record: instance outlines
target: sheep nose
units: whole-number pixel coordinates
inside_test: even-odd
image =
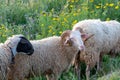
[[[83,46],[84,45],[80,46],[80,50],[84,50],[86,48]]]

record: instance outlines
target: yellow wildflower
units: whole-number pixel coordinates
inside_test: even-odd
[[[73,26],[75,24],[79,21],[76,20],[75,19],[72,23]]]
[[[80,0],[75,0],[75,2],[78,2]]]
[[[107,6],[110,4],[106,3],[106,7]]]
[[[60,18],[56,17],[56,21],[59,21],[59,19]]]
[[[54,35],[55,35],[55,32],[51,33]]]
[[[71,8],[73,8],[73,5],[70,5]]]
[[[101,8],[99,7],[101,6],[96,6],[97,9]]]
[[[76,16],[78,14],[74,13],[73,12],[73,16]]]
[[[110,18],[106,18],[106,21],[110,21]]]
[[[44,17],[45,16],[48,15],[44,12],[42,13]]]
[[[62,34],[62,31],[60,31],[59,34]]]
[[[69,22],[68,21],[65,17],[64,20],[65,22]]]
[[[52,28],[52,26],[48,26],[48,28]]]
[[[57,18],[53,18],[54,22],[56,19]]]
[[[49,33],[52,33],[52,29],[51,30],[50,28]]]
[[[74,3],[74,0],[71,0],[72,3]]]
[[[59,18],[58,17],[54,17],[53,20],[55,21],[59,21]]]
[[[112,7],[114,6],[114,3],[110,3],[109,6]]]
[[[41,26],[44,26],[44,24],[41,24]]]
[[[94,2],[94,0],[90,0],[90,2]]]
[[[43,16],[46,16],[46,14],[43,14]]]
[[[119,9],[119,6],[115,6],[115,9]]]
[[[106,7],[107,6],[103,6],[104,10]]]

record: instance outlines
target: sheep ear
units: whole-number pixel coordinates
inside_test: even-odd
[[[81,36],[84,42],[86,41],[93,36],[95,35],[93,34],[89,35],[85,33],[82,33]]]

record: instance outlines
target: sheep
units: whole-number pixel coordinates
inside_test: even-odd
[[[79,50],[82,51],[84,49],[84,45],[82,40],[80,36],[78,35],[81,35],[79,31],[74,31],[74,32],[70,30],[67,30],[63,32],[61,36],[54,36],[50,37],[40,40],[34,40],[29,42],[31,42],[33,46],[35,51],[34,52],[32,56],[22,56],[22,54],[16,56],[15,59],[16,62],[20,61],[19,63],[15,63],[15,65],[13,65],[12,70],[9,74],[9,80],[24,80],[25,78],[29,79],[31,77],[43,75],[46,76],[47,80],[58,80],[59,77],[61,73],[67,70],[69,70],[68,69],[72,63],[72,62],[74,59]]]
[[[79,22],[74,25],[72,31],[80,31],[83,37],[82,36],[85,46],[85,50],[78,54],[76,58],[77,58],[75,62],[75,66],[77,71],[77,75],[81,74],[80,73],[80,70],[78,68],[80,65],[80,61],[85,62],[86,66],[86,79],[89,80],[90,73],[90,69],[94,67],[96,64],[97,66],[97,70],[101,69],[100,68],[101,63],[101,59],[104,54],[110,53],[110,52],[115,54],[116,53],[120,52],[120,34],[119,36],[120,28],[120,23],[114,20],[108,21],[102,21],[98,19],[90,19],[88,20],[84,20]],[[94,35],[93,36],[88,39],[89,34],[90,35]],[[80,80],[80,76],[77,78]]]
[[[22,35],[14,35],[13,37],[9,37],[5,42],[0,44],[0,80],[7,80],[7,74],[9,70],[9,65],[13,64],[14,62],[14,58],[18,53],[21,54],[25,54],[29,55],[33,54],[34,50],[32,44]]]

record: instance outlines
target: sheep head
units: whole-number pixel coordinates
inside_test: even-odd
[[[80,37],[81,33],[79,31],[75,31],[67,30],[63,32],[61,36],[62,44],[66,46],[72,46],[76,47],[80,50],[84,50],[85,47],[84,46],[81,36]]]
[[[32,44],[28,41],[30,40],[28,40],[22,35],[13,35],[12,37],[8,38],[5,42],[5,44],[9,47],[10,47],[11,50],[14,56],[18,53],[20,52],[24,52],[22,53],[25,54],[29,55],[33,54],[34,50]]]

